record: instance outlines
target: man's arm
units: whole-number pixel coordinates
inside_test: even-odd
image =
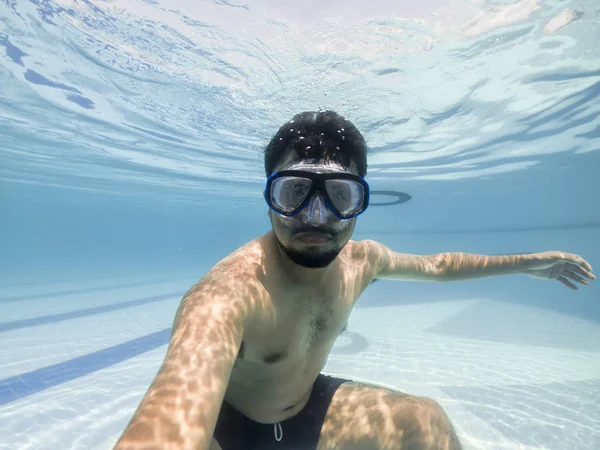
[[[543,279],[556,279],[572,289],[578,289],[569,279],[585,285],[589,284],[586,279],[595,279],[591,265],[580,256],[562,252],[548,252],[524,254],[489,256],[464,253],[443,253],[424,256],[398,253],[393,251],[379,242],[369,240],[364,242],[369,249],[368,253],[376,268],[376,278],[418,281],[453,281],[468,280],[502,275],[519,274],[524,274]]]
[[[209,275],[186,294],[181,303],[175,318],[171,340],[163,363],[130,422],[116,445],[115,450],[145,449],[208,449],[233,366],[242,340],[244,322],[248,312],[247,286],[239,276],[227,278],[227,283],[222,283],[223,276]]]

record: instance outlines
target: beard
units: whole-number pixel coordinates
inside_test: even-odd
[[[294,263],[306,268],[322,268],[326,267],[334,261],[342,249],[340,248],[324,248],[323,246],[315,245],[309,246],[301,250],[286,247],[277,239],[278,244],[282,250]]]

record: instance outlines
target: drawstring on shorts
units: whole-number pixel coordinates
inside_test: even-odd
[[[282,427],[280,423],[276,423],[275,425],[274,423],[274,433],[276,441],[279,442],[282,440],[283,436],[283,432]]]

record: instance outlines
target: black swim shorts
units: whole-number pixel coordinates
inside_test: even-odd
[[[216,426],[214,437],[223,450],[316,450],[321,430],[327,410],[335,392],[340,385],[350,380],[332,377],[320,374],[315,381],[308,403],[297,415],[281,422],[273,424],[263,424],[255,422],[243,415],[227,403],[223,402]]]

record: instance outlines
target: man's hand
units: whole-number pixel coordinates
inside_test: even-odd
[[[580,283],[584,285],[589,285],[588,279],[594,279],[596,278],[592,271],[592,266],[584,259],[580,256],[573,254],[555,251],[547,251],[549,252],[534,253],[526,256],[523,261],[524,268],[523,273],[536,278],[543,279],[556,279],[570,288],[574,290],[579,289],[570,280]]]

